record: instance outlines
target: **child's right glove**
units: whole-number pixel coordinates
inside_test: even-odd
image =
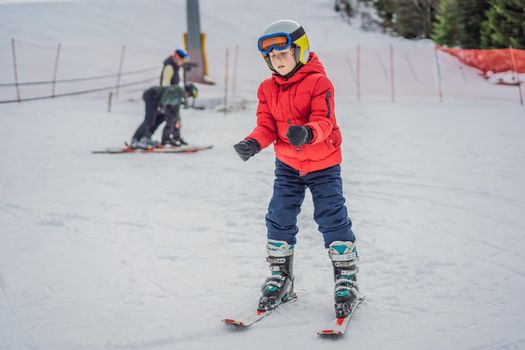
[[[244,140],[234,145],[234,148],[237,153],[243,161],[246,161],[251,157],[260,151],[260,146],[258,142],[254,139],[250,138],[251,139]]]

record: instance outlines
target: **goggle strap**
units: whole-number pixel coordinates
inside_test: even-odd
[[[304,35],[305,35],[305,31],[302,26],[290,34],[291,39],[292,37],[292,42],[295,41]]]

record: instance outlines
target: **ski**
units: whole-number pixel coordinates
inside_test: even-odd
[[[344,335],[346,330],[347,330],[348,324],[352,316],[358,305],[362,302],[365,297],[362,293],[356,300],[352,307],[350,314],[346,317],[342,318],[336,318],[326,327],[319,331],[318,330],[318,335],[322,337],[330,336],[333,337],[339,337]]]
[[[92,151],[93,154],[113,154],[136,153],[194,153],[199,151],[206,150],[213,148],[213,145],[207,146],[191,146],[169,147],[154,147],[146,149],[135,149],[128,146],[122,147],[110,148],[99,150]]]
[[[258,311],[258,310],[254,312],[251,312],[241,317],[234,319],[224,319],[222,320],[225,324],[234,326],[242,328],[247,327],[248,327],[264,318],[270,314],[271,314],[272,310],[266,311],[267,312]]]
[[[222,320],[223,323],[239,328],[245,328],[249,327],[255,323],[270,315],[274,311],[281,305],[297,299],[297,295],[295,292],[293,295],[280,303],[272,309],[267,311],[262,311],[256,310],[238,318],[227,318]]]

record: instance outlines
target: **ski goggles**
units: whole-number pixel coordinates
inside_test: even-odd
[[[298,39],[305,34],[304,28],[300,27],[291,34],[280,32],[267,35],[260,37],[258,41],[258,49],[263,55],[267,55],[274,49],[278,51],[282,51],[287,49],[291,46],[294,41]]]

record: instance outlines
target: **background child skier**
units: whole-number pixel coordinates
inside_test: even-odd
[[[237,153],[245,161],[273,142],[276,155],[276,164],[273,194],[266,217],[267,235],[267,251],[271,274],[263,284],[258,310],[267,312],[294,296],[293,255],[297,232],[297,219],[307,186],[311,190],[314,206],[314,218],[324,238],[324,242],[333,265],[335,285],[334,294],[336,317],[345,317],[349,315],[359,295],[357,280],[357,255],[351,221],[347,213],[340,174],[341,152],[341,135],[334,113],[334,89],[315,53],[309,51],[308,39],[304,30],[297,22],[290,20],[279,20],[267,27],[258,41],[258,47],[273,75],[261,83],[258,91],[257,126],[245,139],[234,146]]]
[[[160,125],[164,122],[166,122],[162,135],[161,144],[164,145],[178,146],[187,145],[180,135],[180,106],[184,100],[184,90],[177,85],[172,85],[167,87],[157,86],[151,87],[143,93],[143,97],[145,104],[145,114],[144,121],[139,125],[132,138],[130,147],[136,149],[146,149],[158,146],[159,142],[152,140],[152,136]]]

